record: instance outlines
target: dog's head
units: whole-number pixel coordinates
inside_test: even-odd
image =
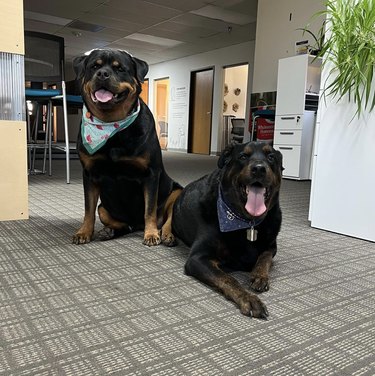
[[[105,49],[94,50],[87,56],[76,57],[73,62],[73,66],[78,79],[81,84],[81,92],[86,105],[91,113],[98,118],[104,121],[115,121],[124,118],[132,108],[141,91],[141,84],[148,71],[148,67],[147,63],[132,56],[125,51]]]
[[[246,144],[241,144],[229,145],[224,151],[218,161],[218,167],[223,170],[221,181],[222,191],[229,205],[245,218],[253,219],[258,218],[263,218],[274,205],[277,200],[282,178],[282,154],[267,143],[255,142],[251,142]]]

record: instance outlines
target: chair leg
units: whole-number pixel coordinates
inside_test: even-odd
[[[32,141],[34,145],[32,148],[33,149],[32,154],[32,160],[30,168],[30,171],[35,173],[35,166],[36,154],[37,148],[36,150],[35,144],[37,143],[38,131],[38,125],[40,110],[40,105],[38,104],[37,103],[36,116],[34,121],[32,133],[35,134],[31,137],[33,137],[33,140]]]
[[[49,119],[49,102],[47,105],[46,121],[45,134],[44,140],[43,155],[43,162],[42,173],[45,174],[46,172],[46,167],[47,151],[49,139],[50,126]]]
[[[69,141],[68,122],[67,105],[66,94],[66,90],[65,81],[62,81],[63,106],[64,127],[65,134],[66,164],[66,181],[68,185],[70,182],[70,152]]]
[[[49,176],[52,176],[52,112],[53,110],[52,101],[49,101],[48,104],[47,110],[48,134],[48,150],[49,162],[48,160],[49,166]]]
[[[27,128],[27,133],[28,155],[28,169],[29,175],[31,172],[31,154],[32,156],[31,147],[31,141],[32,143],[31,136],[31,126],[30,122],[31,120],[29,112],[27,105],[27,100],[26,102],[26,110]]]

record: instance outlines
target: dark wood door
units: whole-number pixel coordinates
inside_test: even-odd
[[[212,117],[213,82],[213,69],[201,71],[192,73],[191,88],[190,113],[189,140],[189,152],[200,154],[210,154],[211,133]]]

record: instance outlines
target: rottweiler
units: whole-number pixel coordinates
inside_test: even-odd
[[[279,202],[279,191],[282,179],[282,155],[269,144],[258,142],[251,142],[246,144],[231,144],[223,152],[218,161],[218,168],[211,173],[187,185],[174,203],[172,229],[175,235],[191,248],[190,253],[185,265],[185,273],[216,289],[238,306],[242,314],[258,318],[266,319],[268,315],[267,309],[260,299],[242,286],[229,272],[238,270],[249,272],[250,287],[257,292],[267,291],[269,287],[269,271],[277,249],[276,239],[280,230],[282,217]]]
[[[97,206],[100,198],[98,209],[99,218],[104,225],[104,230],[100,231],[99,237],[104,240],[109,239],[137,230],[145,230],[143,243],[149,246],[156,245],[162,242],[169,246],[174,244],[175,240],[171,230],[171,218],[174,201],[181,190],[181,186],[170,178],[164,169],[160,145],[158,140],[152,113],[140,97],[141,85],[148,71],[148,64],[124,51],[107,49],[96,49],[87,56],[81,56],[74,59],[73,66],[76,73],[84,103],[81,127],[77,141],[77,149],[83,169],[83,179],[85,210],[83,223],[72,239],[74,244],[88,243],[92,240]]]

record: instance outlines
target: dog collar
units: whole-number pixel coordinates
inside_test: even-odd
[[[217,203],[217,211],[219,222],[220,232],[229,232],[243,229],[247,229],[251,228],[252,229],[263,221],[263,219],[257,220],[253,220],[249,221],[248,219],[243,218],[234,212],[225,201],[222,194],[221,186],[219,186],[218,198]]]
[[[93,116],[87,109],[85,105],[83,107],[81,127],[81,132],[83,144],[90,155],[94,154],[98,150],[106,143],[108,139],[116,134],[116,133],[125,129],[133,123],[137,117],[140,111],[140,101],[138,101],[137,109],[130,114],[124,119],[116,122],[111,122],[107,123],[100,120]]]

